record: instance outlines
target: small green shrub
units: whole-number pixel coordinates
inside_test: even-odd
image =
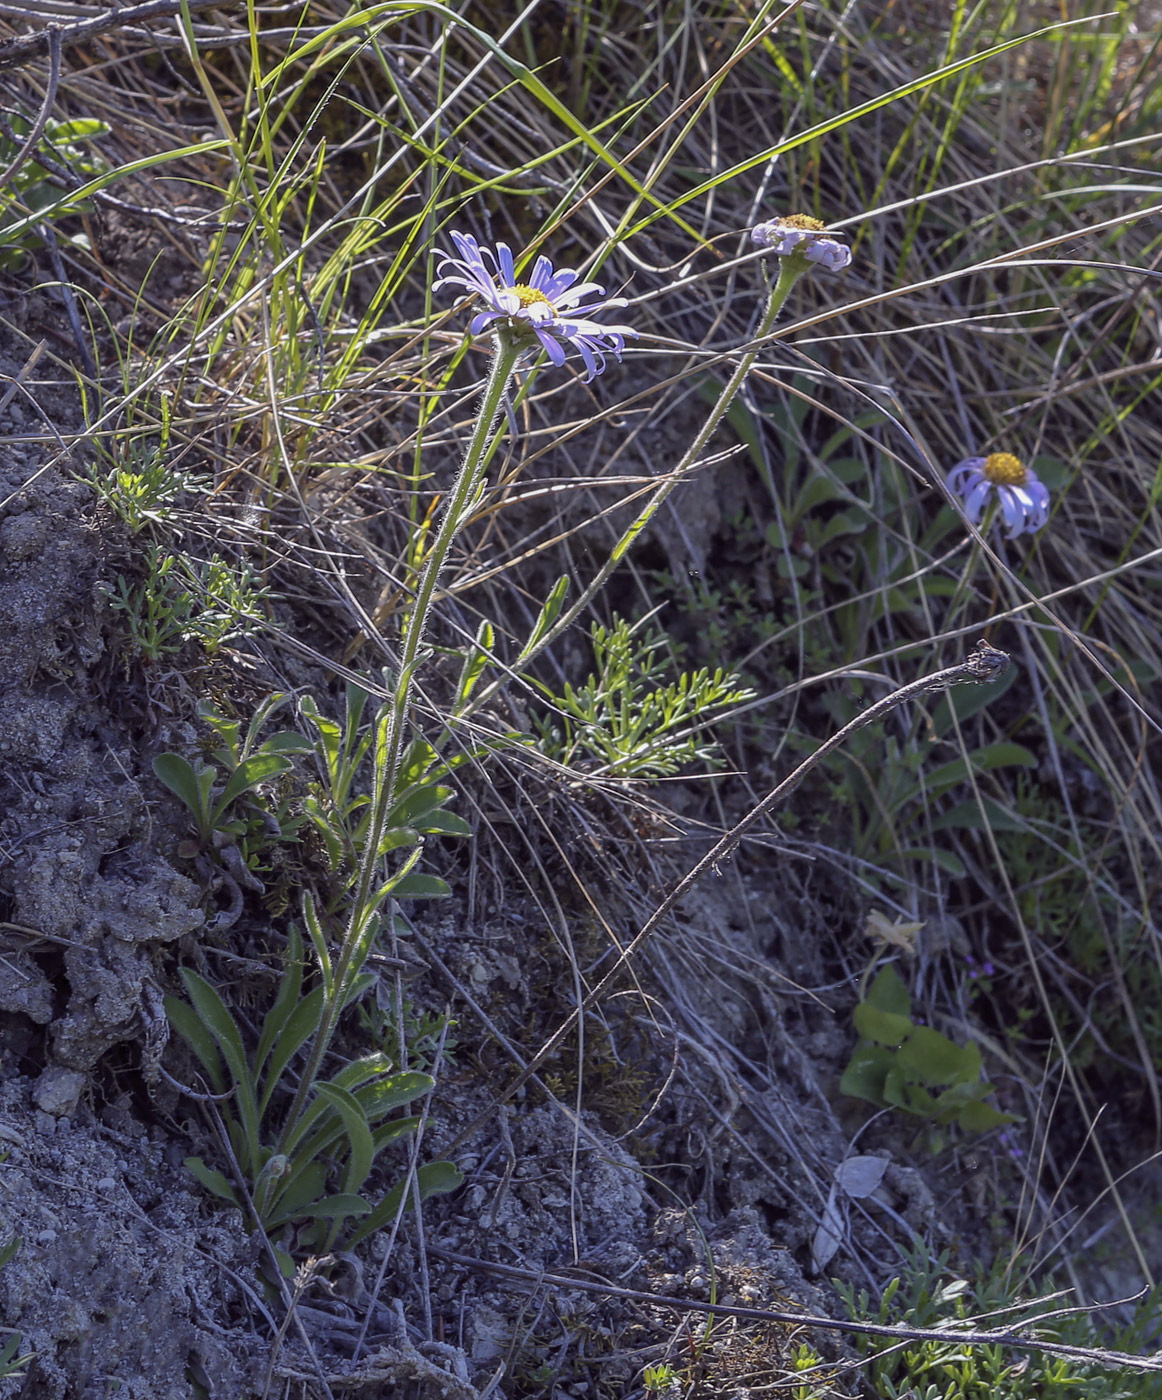
[[[229,641],[252,634],[266,619],[265,605],[271,594],[246,568],[229,564],[217,554],[205,563],[150,545],[145,552],[145,578],[135,585],[120,576],[115,591],[109,593],[110,605],[125,618],[130,649],[152,664],[177,655],[187,642],[198,641],[210,657]]]
[[[948,1341],[894,1343],[885,1338],[863,1337],[857,1342],[867,1361],[864,1372],[869,1394],[881,1400],[1058,1400],[1161,1400],[1162,1375],[1080,1365],[1069,1359],[995,1345],[966,1345],[956,1341],[955,1331],[1010,1325],[1027,1336],[1082,1346],[1108,1345],[1131,1353],[1141,1349],[1142,1329],[1156,1334],[1159,1321],[1159,1298],[1156,1291],[1132,1325],[1113,1337],[1100,1335],[1085,1313],[1039,1319],[1062,1308],[1060,1294],[1022,1299],[1001,1268],[973,1281],[951,1275],[948,1250],[934,1260],[921,1243],[906,1258],[904,1272],[889,1283],[876,1307],[865,1290],[834,1281],[852,1320],[948,1330]]]

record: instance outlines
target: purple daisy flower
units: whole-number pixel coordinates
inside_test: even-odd
[[[564,364],[566,349],[573,346],[581,355],[587,370],[586,383],[605,370],[607,353],[620,361],[626,336],[636,336],[638,332],[628,325],[603,325],[591,319],[593,312],[626,305],[624,298],[605,298],[603,286],[590,282],[577,283],[577,272],[567,269],[556,272],[547,256],[538,256],[527,282],[516,282],[512,251],[504,242],[498,242],[495,254],[489,247],[481,247],[473,236],[450,233],[460,257],[447,256],[438,266],[434,291],[450,285],[462,287],[485,302],[487,308],[474,315],[469,332],[476,336],[495,321],[505,321],[514,332],[540,344],[556,367]],[[599,299],[580,305],[581,299],[595,294]]]
[[[966,515],[971,524],[978,525],[991,498],[995,495],[1011,540],[1022,533],[1034,533],[1043,527],[1048,519],[1050,499],[1049,492],[1033,471],[1012,454],[1002,452],[966,459],[953,468],[947,479],[948,488],[962,498]]]
[[[752,242],[780,256],[789,256],[800,250],[805,258],[832,271],[839,271],[849,265],[852,259],[851,249],[825,232],[826,226],[820,221],[805,215],[793,215],[759,224],[751,231]]]

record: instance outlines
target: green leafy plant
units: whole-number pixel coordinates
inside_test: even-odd
[[[883,1400],[1053,1400],[1157,1400],[1162,1393],[1162,1378],[1152,1374],[1078,1365],[1066,1358],[1025,1351],[1011,1352],[1002,1345],[957,1343],[956,1330],[974,1328],[974,1318],[987,1317],[989,1327],[1000,1324],[1051,1340],[1091,1346],[1110,1339],[1097,1337],[1092,1321],[1085,1314],[1038,1319],[1060,1305],[1059,1295],[1023,1300],[1001,1269],[973,1281],[951,1275],[948,1250],[934,1260],[925,1246],[919,1242],[906,1256],[904,1271],[887,1285],[877,1306],[872,1304],[867,1291],[834,1281],[852,1320],[947,1330],[948,1340],[894,1344],[885,1338],[861,1337],[858,1345],[868,1361],[863,1370],[870,1394]],[[1157,1298],[1148,1309],[1152,1325],[1157,1323]],[[1123,1338],[1115,1338],[1115,1345],[1125,1350]]]
[[[731,706],[753,699],[754,692],[720,668],[683,673],[676,682],[664,683],[665,666],[657,654],[667,645],[664,634],[655,630],[639,633],[645,621],[632,625],[617,617],[611,629],[595,623],[590,629],[596,669],[579,689],[567,683],[562,696],[540,687],[554,706],[554,714],[539,721],[542,748],[564,765],[572,765],[584,758],[596,763],[596,773],[618,777],[654,778],[672,775],[692,762],[716,767],[721,761],[716,744],[701,737],[704,729]]]
[[[253,868],[262,848],[274,840],[294,840],[303,818],[292,813],[287,803],[266,800],[265,786],[293,767],[292,754],[311,751],[310,741],[295,730],[278,731],[260,744],[257,737],[267,721],[289,698],[278,692],[268,697],[256,710],[243,737],[240,723],[223,716],[213,705],[203,702],[198,708],[199,716],[213,729],[219,745],[211,752],[211,761],[195,765],[179,754],[163,753],[152,762],[156,776],[184,803],[193,818],[194,836],[180,844],[177,854],[191,859],[237,845],[247,866]]]
[[[359,1221],[345,1230],[347,1248],[394,1219],[404,1204],[406,1182],[399,1182],[374,1205],[361,1195],[382,1150],[415,1131],[418,1117],[389,1118],[394,1111],[431,1091],[433,1078],[418,1071],[398,1072],[393,1058],[378,1052],[350,1063],[330,1079],[309,1085],[303,1112],[280,1124],[295,1056],[318,1032],[330,986],[330,966],[321,928],[310,914],[307,921],[320,961],[321,981],[304,993],[303,942],[296,928],[290,931],[284,969],[276,1000],[264,1019],[256,1048],[248,1054],[240,1029],[216,988],[189,968],[180,972],[189,1000],[168,996],[165,1007],[171,1023],[196,1056],[214,1093],[231,1097],[221,1110],[240,1181],[194,1157],[185,1163],[207,1191],[237,1207],[249,1223],[282,1240],[280,1262],[289,1276],[291,1250],[319,1251],[332,1245],[344,1221]],[[462,1176],[451,1162],[433,1162],[416,1170],[416,1190],[420,1198],[457,1188]],[[372,980],[363,975],[350,983],[347,1004],[361,997]]]
[[[106,160],[91,144],[111,132],[108,124],[92,117],[63,121],[49,119],[35,151],[21,161],[14,175],[0,191],[0,268],[9,271],[19,268],[31,250],[43,246],[43,239],[27,223],[28,216],[43,212],[54,220],[91,209],[89,201],[62,201],[62,188],[71,183],[74,187],[111,170]],[[0,127],[0,168],[7,169],[22,150],[33,127],[26,117],[16,114]],[[84,232],[61,236],[78,248],[88,249],[90,243]],[[23,230],[15,237],[8,230],[23,224]]]
[[[178,653],[186,642],[198,641],[210,657],[229,641],[253,633],[265,619],[265,604],[271,595],[245,567],[237,568],[216,555],[204,563],[150,545],[145,552],[145,577],[136,585],[119,576],[115,590],[108,594],[112,607],[125,617],[131,648],[152,664]]]
[[[160,422],[156,431],[132,432],[115,439],[110,447],[100,435],[96,439],[96,456],[87,477],[101,499],[125,524],[135,535],[147,526],[162,527],[169,525],[175,508],[183,494],[204,493],[211,489],[208,481],[178,467],[169,457],[171,413],[168,398],[160,398]]]
[[[650,1395],[663,1395],[675,1388],[680,1384],[677,1373],[669,1363],[662,1363],[657,1365],[647,1366],[643,1374],[643,1386]]]
[[[962,1047],[934,1029],[912,1021],[910,992],[890,963],[877,974],[865,999],[857,1005],[852,1016],[860,1038],[840,1082],[841,1092],[883,1107],[892,1107],[938,1124],[955,1124],[968,1131],[981,1132],[1017,1121],[1013,1115],[1003,1113],[984,1101],[995,1089],[981,1078],[982,1062],[979,1048],[974,1042]]]
[[[360,785],[361,770],[370,755],[378,767],[390,710],[385,704],[369,723],[363,720],[369,695],[356,684],[347,685],[345,716],[341,722],[321,715],[312,697],[304,695],[299,705],[301,715],[317,735],[314,745],[320,779],[311,784],[304,802],[304,812],[321,837],[332,872],[354,880],[365,853],[373,800],[367,785]],[[455,791],[441,782],[454,765],[445,762],[425,739],[415,739],[405,748],[398,765],[394,790],[377,852],[381,857],[394,850],[417,846],[425,835],[470,836],[473,830],[462,818],[445,808]],[[428,897],[448,894],[447,884],[433,876],[414,873],[394,888],[396,897]]]

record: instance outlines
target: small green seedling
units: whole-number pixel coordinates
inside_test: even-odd
[[[981,1078],[982,1058],[976,1043],[960,1046],[936,1030],[913,1022],[909,990],[891,964],[877,974],[865,999],[857,1005],[852,1016],[860,1039],[839,1084],[843,1093],[883,1107],[892,1107],[939,1124],[956,1124],[969,1131],[978,1133],[1018,1121],[1013,1115],[1003,1113],[984,1101],[995,1089]]]

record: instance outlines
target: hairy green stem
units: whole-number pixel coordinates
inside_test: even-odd
[[[548,646],[570,627],[589,605],[673,490],[685,481],[723,419],[757,359],[759,350],[755,349],[741,358],[714,405],[706,421],[670,475],[663,481],[631,524],[626,528],[607,559],[581,595],[555,622],[538,642],[521,654],[519,665],[523,670]],[[779,258],[779,276],[771,286],[762,317],[753,338],[756,345],[769,334],[795,282],[810,265],[801,253]],[[485,687],[480,694],[463,712],[464,717],[488,702],[504,682],[503,676]]]
[[[423,563],[413,605],[404,633],[395,688],[389,707],[384,740],[375,749],[375,780],[370,821],[348,921],[331,980],[331,990],[282,1136],[289,1135],[301,1117],[355,977],[364,964],[376,926],[375,914],[379,901],[373,898],[380,862],[379,853],[391,808],[407,726],[412,686],[421,658],[421,646],[437,585],[453,541],[474,504],[481,485],[488,447],[511,379],[524,346],[507,328],[497,328],[495,353],[465,458],[441,519],[437,534]]]

